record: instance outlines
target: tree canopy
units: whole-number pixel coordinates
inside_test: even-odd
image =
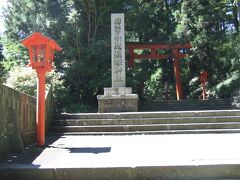
[[[55,62],[55,70],[61,83],[57,83],[56,93],[59,106],[63,111],[81,111],[80,108],[96,107],[97,103],[96,95],[103,93],[103,88],[111,86],[111,45],[110,40],[111,34],[110,13],[125,13],[125,33],[127,42],[160,43],[191,43],[193,47],[188,57],[181,60],[181,74],[185,98],[199,98],[200,90],[199,73],[204,70],[209,73],[208,88],[210,96],[218,98],[229,98],[234,90],[240,87],[240,39],[239,35],[240,11],[240,4],[238,0],[121,0],[110,1],[102,0],[8,0],[8,7],[4,10],[6,31],[1,40],[4,47],[3,53],[4,57],[1,63],[5,72],[13,70],[15,66],[25,66],[28,60],[27,51],[18,43],[21,39],[36,31],[40,31],[57,41],[63,49],[62,53],[58,53]],[[175,84],[172,59],[153,61],[144,60],[136,64],[132,70],[127,71],[127,86],[131,86],[135,92],[140,95],[140,100],[160,100],[164,98],[163,94],[167,87],[170,98],[175,99]]]

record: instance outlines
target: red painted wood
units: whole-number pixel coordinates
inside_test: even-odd
[[[170,57],[170,55],[166,54],[160,54],[156,55],[152,54],[148,54],[142,55],[134,54],[133,59],[169,59]]]
[[[43,146],[45,143],[45,77],[46,71],[43,69],[38,69],[37,71],[38,79],[38,83],[37,100],[37,106],[36,117],[36,121],[37,145],[39,146]]]
[[[149,49],[153,48],[158,49],[167,49],[171,48],[171,45],[169,44],[149,44],[133,43],[130,43],[126,44],[127,49],[128,48],[141,49]]]
[[[177,100],[179,100],[183,99],[183,94],[181,80],[179,62],[180,59],[178,57],[177,59],[178,51],[177,49],[173,49],[173,54],[175,58],[174,59],[174,69],[176,84],[176,92]]]
[[[62,50],[62,48],[52,39],[46,36],[39,32],[35,32],[26,38],[21,41],[22,44],[27,48],[28,48],[30,57],[30,61],[28,65],[34,69],[43,68],[49,71],[51,71],[52,67],[52,63],[54,60],[54,52]],[[33,47],[37,48],[36,49],[36,54],[38,55],[40,54],[40,50],[44,45],[45,49],[45,54],[44,52],[45,61],[39,62],[41,61],[35,61],[34,58]]]
[[[128,68],[132,68],[134,63],[134,59],[168,59],[172,57],[172,58],[184,58],[188,55],[184,53],[180,53],[179,50],[184,49],[189,49],[192,47],[191,44],[187,43],[188,44],[177,44],[173,45],[169,44],[149,44],[133,43],[130,43],[126,44],[126,46],[129,51],[130,57],[128,64]],[[177,49],[178,53],[175,53],[175,57],[171,54],[157,54],[157,51],[160,50],[168,50],[172,51],[173,49]],[[134,53],[134,50],[143,50],[145,49],[150,51],[150,53],[148,54],[138,54]]]
[[[203,100],[207,100],[206,87],[206,83],[202,83],[202,94]]]
[[[173,44],[175,45],[169,44],[156,44],[152,43],[147,44],[139,43],[129,43],[125,46],[129,49],[130,58],[128,64],[128,68],[132,68],[134,63],[134,59],[140,59],[138,60],[145,59],[166,59],[173,58],[174,62],[174,70],[176,82],[176,92],[177,100],[179,100],[183,99],[183,93],[181,81],[181,72],[179,62],[180,59],[184,58],[188,55],[185,53],[180,52],[180,50],[184,49],[188,49],[192,48],[191,44],[187,43],[188,44]],[[134,50],[143,50],[145,49],[149,51],[149,53],[147,54],[138,54],[134,53]],[[157,51],[159,50],[168,50],[172,53],[168,54],[158,54]]]
[[[202,94],[203,100],[206,100],[207,99],[206,88],[206,84],[208,76],[208,73],[206,71],[202,71],[200,74],[200,81],[202,85]]]
[[[45,143],[45,75],[47,72],[52,70],[52,64],[54,60],[54,52],[56,51],[60,51],[62,48],[52,39],[46,36],[45,36],[39,32],[37,32],[32,34],[28,37],[22,40],[21,42],[29,51],[30,61],[28,65],[29,66],[36,70],[38,77],[38,90],[37,99],[36,120],[36,125],[37,145],[42,147]]]

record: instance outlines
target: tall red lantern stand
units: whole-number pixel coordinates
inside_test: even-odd
[[[207,99],[206,94],[206,84],[208,76],[208,73],[206,71],[202,71],[200,74],[200,81],[202,85],[202,94],[203,100],[206,100]]]
[[[61,51],[62,49],[54,40],[46,36],[39,32],[35,32],[26,38],[21,41],[21,42],[29,51],[30,61],[28,65],[29,66],[36,70],[38,78],[37,98],[36,119],[36,129],[37,145],[42,147],[45,143],[45,77],[46,73],[52,70],[53,68],[54,54],[55,50],[57,51]]]

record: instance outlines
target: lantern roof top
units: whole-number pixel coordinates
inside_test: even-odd
[[[61,51],[62,49],[57,43],[56,41],[44,35],[40,32],[36,32],[34,33],[22,40],[21,39],[21,44],[22,44],[29,49],[31,47],[29,46],[40,44],[46,44],[52,48],[53,49],[58,50],[56,51]]]

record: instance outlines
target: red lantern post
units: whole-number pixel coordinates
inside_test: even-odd
[[[52,39],[46,36],[45,36],[39,32],[36,32],[24,39],[20,42],[29,50],[30,61],[28,65],[29,66],[36,70],[38,78],[37,104],[36,117],[36,127],[37,145],[42,147],[45,143],[45,76],[47,72],[52,70],[53,66],[52,65],[54,58],[54,54],[55,50],[59,51],[63,49]]]
[[[206,94],[206,84],[208,76],[208,73],[206,71],[202,71],[200,74],[200,81],[202,85],[202,92],[203,100],[206,100],[207,99]]]

